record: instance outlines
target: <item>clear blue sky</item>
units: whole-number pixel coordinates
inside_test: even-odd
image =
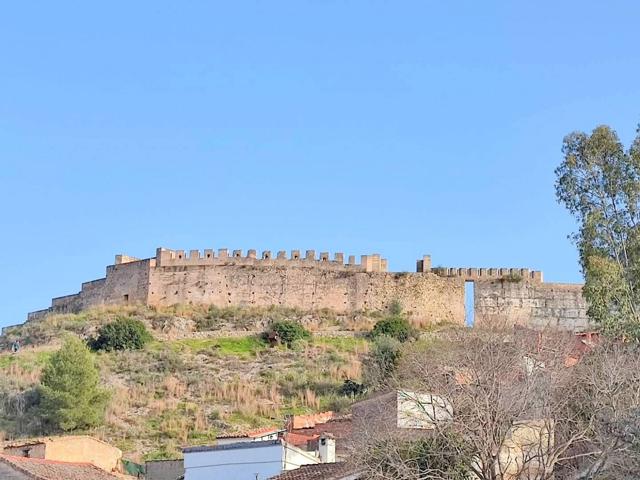
[[[553,184],[563,136],[573,130],[590,130],[601,122],[612,125],[628,145],[640,117],[640,3],[635,1],[442,2],[414,1],[296,1],[284,2],[37,2],[5,2],[0,11],[0,195],[2,234],[0,238],[0,326],[22,321],[28,311],[48,307],[51,297],[78,292],[81,282],[101,277],[116,252],[151,257],[158,245],[173,248],[313,249],[359,254],[378,251],[389,259],[392,270],[412,270],[422,253],[431,253],[436,266],[524,266],[544,270],[546,280],[575,282],[581,279],[574,248],[565,236],[575,228],[570,217],[555,201]]]

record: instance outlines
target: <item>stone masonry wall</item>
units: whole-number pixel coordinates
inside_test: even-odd
[[[75,294],[54,298],[49,308],[29,313],[27,321],[35,321],[51,313],[76,313],[88,308],[101,305],[134,303],[147,304],[149,279],[151,266],[155,264],[155,258],[143,260],[133,260],[127,263],[118,263],[107,267],[106,277],[83,283],[80,292]]]
[[[399,302],[415,324],[444,323],[464,324],[465,319],[465,282],[475,282],[475,324],[511,326],[517,324],[538,328],[551,327],[577,331],[589,328],[581,285],[543,283],[542,272],[519,268],[432,268],[429,255],[417,261],[417,273],[391,273],[387,271],[387,261],[378,254],[362,255],[358,264],[354,256],[321,252],[318,256],[314,250],[270,253],[250,250],[244,254],[239,250],[193,250],[189,252],[159,248],[155,257],[144,260],[117,254],[114,265],[108,266],[105,278],[83,283],[79,293],[53,299],[51,308],[29,314],[28,321],[36,320],[50,313],[77,312],[92,306],[129,303],[162,306],[186,303],[226,306],[286,306],[303,310],[328,309],[341,313],[360,311],[385,311],[394,300]]]
[[[441,322],[464,323],[464,282],[428,274],[349,271],[298,266],[289,268],[277,265],[257,264],[251,266],[230,264],[213,267],[201,266],[181,266],[159,267],[152,269],[148,303],[152,305],[170,305],[182,303],[211,304],[221,307],[230,306],[262,306],[279,305],[309,310],[326,308],[339,312],[366,310],[386,310],[394,300],[398,300],[414,322],[434,323]]]
[[[590,325],[586,314],[587,305],[582,295],[582,285],[574,284],[540,283],[524,281],[511,281],[504,279],[489,281],[476,281],[474,289],[475,315],[475,325],[505,326],[522,325],[534,328],[552,328],[570,331],[583,331],[589,329]]]

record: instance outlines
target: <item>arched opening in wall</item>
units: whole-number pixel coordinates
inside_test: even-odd
[[[475,285],[473,281],[465,281],[465,291],[464,295],[465,307],[465,322],[467,326],[472,327],[474,326],[475,316],[475,302],[474,298],[475,290]]]

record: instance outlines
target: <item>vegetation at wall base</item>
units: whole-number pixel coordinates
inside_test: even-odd
[[[293,347],[296,341],[303,341],[311,339],[311,333],[299,322],[288,320],[282,320],[272,323],[269,328],[269,331],[275,333],[279,341],[289,347]]]
[[[371,337],[375,339],[380,336],[385,336],[393,338],[401,342],[405,342],[411,339],[417,338],[417,331],[412,327],[407,318],[400,313],[393,313],[388,316],[378,321],[375,325],[371,332]]]
[[[122,350],[137,350],[141,349],[154,338],[150,335],[144,323],[136,319],[125,317],[120,317],[114,321],[103,326],[99,329],[97,337],[90,342],[90,345],[93,350],[103,350],[107,351]]]

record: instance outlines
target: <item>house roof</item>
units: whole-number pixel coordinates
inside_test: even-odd
[[[315,440],[320,435],[310,434],[303,434],[296,432],[287,432],[284,436],[285,442],[289,443],[298,447],[306,447],[309,441]]]
[[[232,443],[223,445],[208,445],[189,447],[182,448],[183,453],[191,453],[211,451],[221,450],[244,449],[267,447],[281,444],[281,440],[264,440],[266,441],[243,442]]]
[[[354,467],[344,462],[337,463],[327,463],[311,465],[305,465],[295,470],[291,470],[271,478],[271,480],[357,480],[360,476]]]
[[[97,438],[87,435],[62,435],[60,436],[51,436],[27,438],[17,439],[0,442],[0,446],[6,448],[13,448],[18,447],[52,443],[60,441],[79,440],[90,440],[104,445],[117,450],[117,447]]]
[[[36,480],[117,480],[117,477],[91,464],[85,463],[74,463],[24,457],[20,457],[0,454],[0,464],[7,466],[31,479]]]
[[[332,411],[324,412],[306,415],[294,415],[289,418],[288,423],[288,429],[312,428],[316,425],[325,423],[334,417],[334,413]]]
[[[285,431],[285,429],[274,426],[271,427],[266,427],[242,432],[238,432],[229,434],[218,435],[216,438],[220,439],[233,438],[259,438],[268,435],[283,432]]]
[[[286,433],[284,437],[286,441],[300,447],[306,447],[309,441],[317,440],[322,434],[331,434],[336,440],[336,447],[338,451],[344,451],[348,448],[348,444],[352,439],[353,430],[351,417],[337,417],[330,420],[325,423],[317,424],[315,426],[308,428],[294,429]]]

